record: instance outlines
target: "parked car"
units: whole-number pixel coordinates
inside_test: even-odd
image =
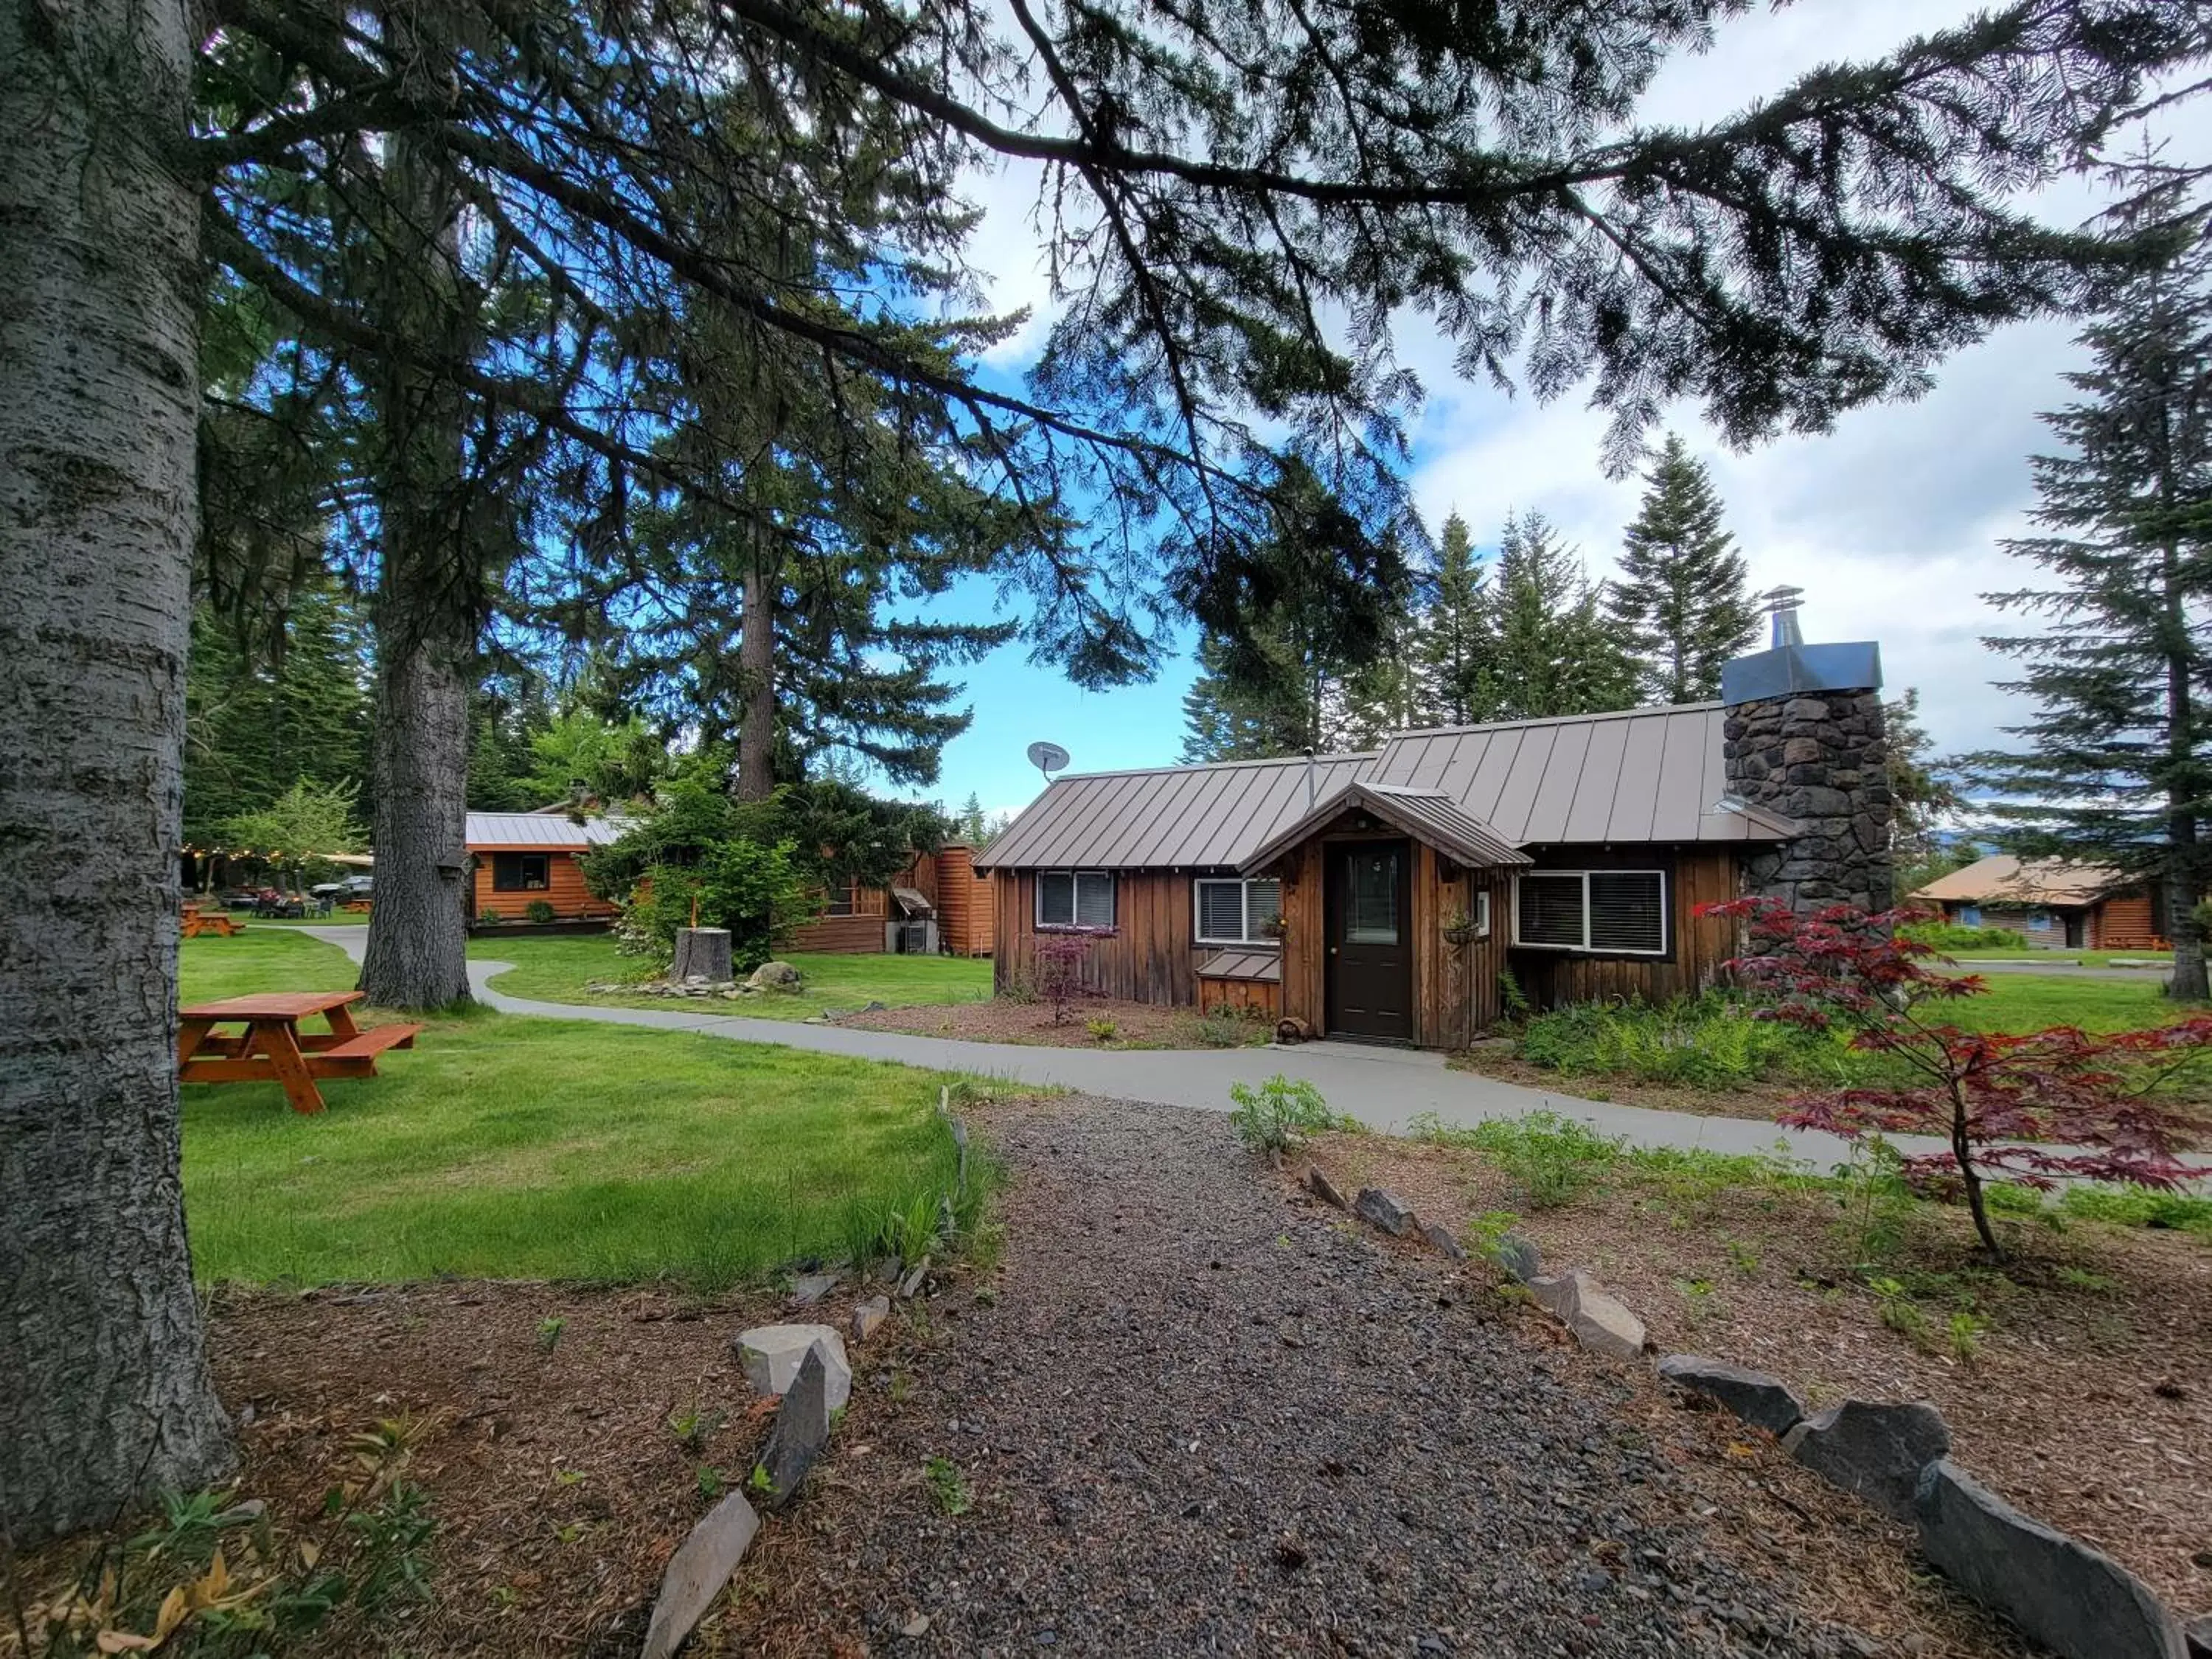
[[[317,884],[310,890],[314,896],[333,899],[341,902],[371,898],[374,877],[365,874],[347,876],[337,881]]]

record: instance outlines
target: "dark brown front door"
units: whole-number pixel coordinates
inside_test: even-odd
[[[1328,847],[1326,923],[1328,1025],[1331,1035],[1407,1042],[1412,1041],[1413,949],[1409,910],[1411,847],[1402,840],[1333,844]]]

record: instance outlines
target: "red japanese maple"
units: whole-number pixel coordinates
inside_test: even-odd
[[[2200,1014],[2163,1027],[2095,1036],[2068,1025],[2016,1035],[1967,1030],[1941,1018],[1945,1006],[1989,990],[1982,975],[1937,971],[1928,963],[1949,960],[1899,930],[1921,914],[1905,908],[1872,915],[1845,905],[1800,915],[1774,900],[1748,899],[1700,907],[1698,914],[1733,918],[1745,925],[1752,951],[1723,964],[1742,987],[1768,1000],[1758,1016],[1846,1035],[1849,1048],[1894,1061],[1881,1070],[1904,1077],[1890,1086],[1850,1086],[1796,1099],[1782,1122],[1854,1139],[1872,1132],[1938,1135],[1948,1148],[1904,1159],[1905,1176],[1923,1190],[1965,1197],[1985,1249],[2002,1256],[1984,1201],[1984,1182],[1995,1176],[2045,1190],[2067,1176],[2171,1188],[2212,1172],[2182,1162],[2172,1152],[2178,1122],[2160,1096],[2172,1077],[2212,1052],[2212,1015]]]
[[[1077,998],[1100,994],[1085,977],[1095,939],[1114,937],[1113,928],[1077,927],[1038,933],[1034,949],[1037,963],[1036,988],[1039,995],[1052,1006],[1054,1024],[1065,1024],[1069,1003]]]

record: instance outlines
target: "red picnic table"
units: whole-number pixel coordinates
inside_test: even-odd
[[[364,995],[358,990],[243,995],[180,1010],[179,1057],[180,1082],[190,1084],[277,1080],[295,1111],[309,1114],[325,1109],[317,1079],[374,1076],[376,1055],[388,1049],[411,1048],[421,1024],[386,1024],[364,1030],[356,1025],[349,1006]],[[301,1021],[317,1015],[327,1021],[327,1032],[301,1033]],[[245,1029],[236,1035],[217,1035],[215,1027],[241,1024]]]

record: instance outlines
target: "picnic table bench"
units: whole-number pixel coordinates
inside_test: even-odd
[[[188,939],[207,934],[234,936],[242,932],[244,925],[224,911],[187,905],[182,910],[181,937]]]
[[[325,1109],[318,1079],[374,1076],[376,1055],[392,1048],[411,1048],[421,1024],[388,1024],[363,1029],[356,1024],[349,1009],[364,994],[355,991],[248,994],[181,1009],[178,1056],[181,1083],[279,1081],[294,1111],[309,1114]],[[301,1021],[318,1015],[327,1022],[326,1032],[302,1033]],[[217,1034],[216,1026],[243,1025],[236,1035]]]

